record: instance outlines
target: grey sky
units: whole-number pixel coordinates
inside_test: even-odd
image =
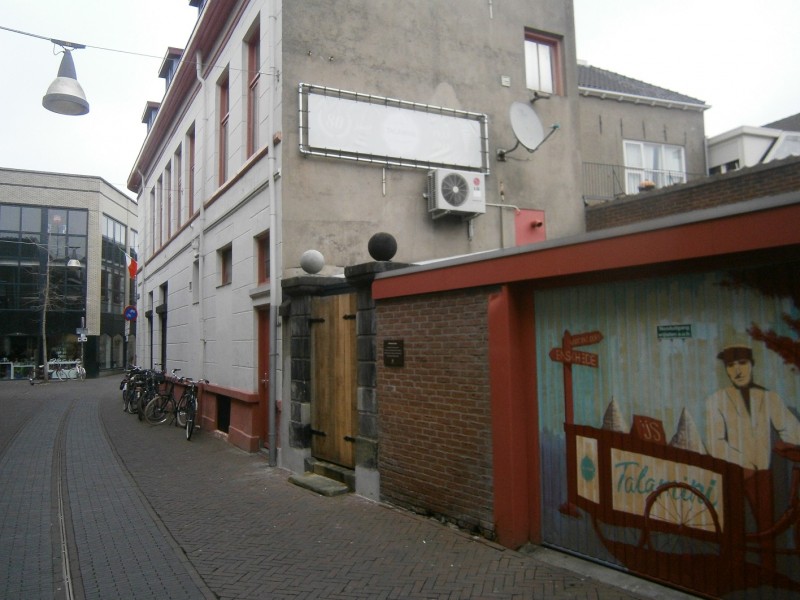
[[[184,47],[196,21],[197,11],[184,0],[1,0],[0,25],[40,35],[93,46],[73,53],[78,78],[92,107],[87,116],[67,117],[50,113],[41,106],[41,98],[56,75],[61,57],[49,41],[0,30],[0,51],[4,79],[0,99],[5,115],[0,146],[0,166],[5,167],[100,176],[123,191],[147,130],[141,119],[147,100],[161,101],[165,84],[157,72],[168,46]],[[759,125],[800,112],[800,79],[797,75],[800,39],[795,31],[800,21],[800,0],[763,0],[757,4],[742,0],[575,0],[578,57],[596,66],[704,100],[713,107],[706,112],[706,134],[713,135],[741,125]]]

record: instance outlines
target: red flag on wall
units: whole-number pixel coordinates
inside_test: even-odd
[[[135,278],[138,270],[138,264],[136,260],[131,256],[126,253],[126,263],[131,280]]]

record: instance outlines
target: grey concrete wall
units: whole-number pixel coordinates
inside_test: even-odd
[[[397,261],[410,262],[496,248],[513,240],[513,213],[493,207],[475,220],[472,240],[468,236],[467,224],[456,218],[430,219],[423,194],[427,175],[425,169],[383,169],[379,166],[302,155],[299,150],[297,85],[302,82],[485,114],[489,117],[490,176],[486,179],[487,203],[501,203],[501,187],[507,203],[546,211],[547,234],[552,238],[581,232],[584,225],[580,199],[576,76],[571,2],[560,1],[487,3],[481,0],[330,1],[308,0],[283,3],[282,40],[282,70],[283,142],[281,146],[285,268],[297,267],[301,253],[310,247],[322,251],[328,263],[340,268],[370,260],[367,250],[368,237],[379,231],[388,231],[398,239]],[[504,164],[494,160],[497,148],[511,148],[515,142],[507,114],[512,101],[528,101],[532,94],[525,87],[523,47],[525,27],[564,35],[564,75],[566,95],[537,103],[535,108],[545,126],[558,122],[562,129],[533,156],[519,148]],[[501,85],[501,76],[509,77],[509,87]]]

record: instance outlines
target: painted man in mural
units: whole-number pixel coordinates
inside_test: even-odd
[[[776,433],[782,442],[796,445],[800,444],[800,423],[778,395],[753,382],[754,359],[751,348],[744,346],[732,346],[724,349],[716,356],[724,363],[731,385],[715,392],[706,399],[706,419],[708,452],[716,457],[741,466],[744,471],[744,491],[754,516],[758,531],[769,529],[774,524],[773,492],[773,480],[770,465],[772,450],[772,432]],[[764,541],[763,566],[774,566],[774,557],[769,540]]]

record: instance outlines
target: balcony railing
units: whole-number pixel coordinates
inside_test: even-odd
[[[692,174],[681,171],[646,169],[596,163],[583,163],[583,199],[585,204],[590,204],[612,200],[621,196],[636,194],[642,191],[661,188],[706,176],[704,174]]]

